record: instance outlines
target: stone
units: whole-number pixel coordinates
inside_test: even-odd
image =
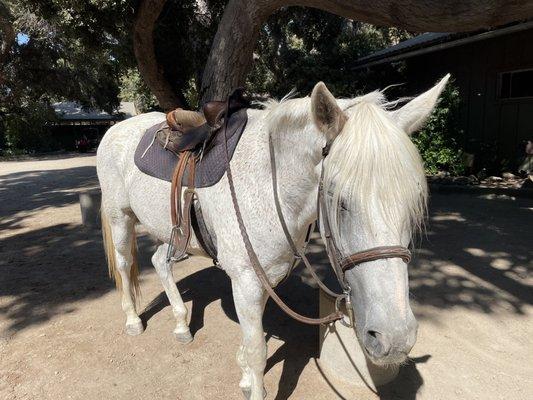
[[[473,185],[477,185],[479,184],[479,180],[475,175],[471,175],[467,178],[469,179],[469,183]]]
[[[518,177],[512,173],[508,172],[504,172],[502,175],[503,179],[508,180],[515,179]]]
[[[495,176],[491,176],[486,179],[490,182],[499,182],[503,181],[503,178],[501,177]]]
[[[101,193],[99,189],[89,190],[85,192],[79,193],[79,200],[81,212],[82,222],[83,225],[88,228],[98,228],[100,225],[100,217],[101,197]]]

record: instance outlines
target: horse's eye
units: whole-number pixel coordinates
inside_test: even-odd
[[[344,211],[349,211],[349,210],[345,202],[341,200],[339,205],[340,205],[341,210]]]

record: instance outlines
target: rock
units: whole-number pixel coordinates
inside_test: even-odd
[[[450,173],[446,171],[439,171],[436,175],[437,177],[442,178],[449,177],[450,175]]]
[[[472,175],[468,176],[469,183],[473,185],[477,185],[479,184],[479,180],[475,175]]]
[[[494,176],[490,176],[487,180],[490,182],[499,182],[503,181],[503,178],[502,177]]]
[[[466,185],[470,183],[470,179],[469,178],[464,176],[462,176],[454,178],[453,182],[456,184],[462,185]]]
[[[523,189],[533,189],[533,175],[529,175],[528,177],[523,183],[521,187]]]
[[[509,172],[504,172],[502,175],[503,179],[507,180],[516,179],[517,177],[513,174]]]

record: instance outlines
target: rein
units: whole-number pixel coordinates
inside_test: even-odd
[[[387,246],[377,247],[358,252],[346,257],[341,257],[333,235],[332,235],[324,197],[323,185],[324,175],[324,161],[329,152],[332,141],[328,141],[322,152],[322,162],[318,193],[317,206],[318,215],[322,214],[322,222],[327,254],[343,293],[339,294],[332,291],[320,280],[304,252],[298,248],[291,235],[284,218],[278,194],[277,175],[274,149],[271,136],[269,136],[269,145],[274,195],[276,210],[285,235],[296,261],[301,260],[321,289],[329,296],[335,299],[335,311],[322,318],[313,318],[302,315],[293,310],[277,295],[268,278],[251,243],[241,212],[238,202],[231,169],[229,152],[227,144],[227,132],[228,120],[226,111],[223,128],[225,151],[226,170],[230,192],[234,209],[245,248],[255,274],[268,294],[287,315],[300,322],[312,325],[328,324],[337,321],[348,327],[355,327],[355,320],[350,297],[351,289],[345,278],[344,272],[354,266],[366,262],[388,258],[400,258],[407,263],[411,260],[411,252],[403,246]],[[343,299],[350,323],[345,322],[344,313],[340,310]],[[228,111],[231,97],[229,95],[226,106]]]

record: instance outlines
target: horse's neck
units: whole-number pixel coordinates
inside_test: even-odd
[[[288,126],[285,132],[271,132],[275,151],[275,166],[278,183],[278,193],[283,210],[284,216],[288,221],[292,220],[295,229],[300,230],[316,219],[316,203],[320,168],[322,140],[310,122],[303,130],[292,130]]]

